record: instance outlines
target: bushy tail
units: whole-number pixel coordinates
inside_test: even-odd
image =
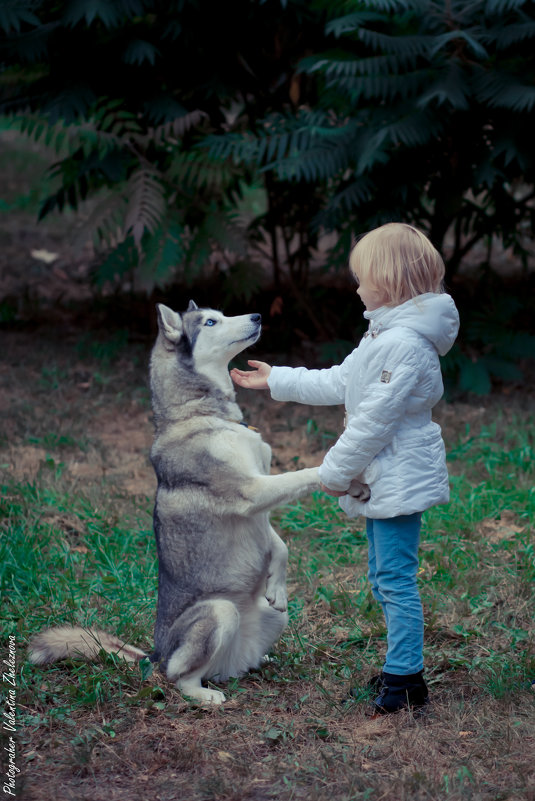
[[[30,640],[28,657],[30,662],[37,665],[42,665],[68,658],[94,660],[101,650],[111,654],[116,654],[129,662],[137,662],[147,656],[145,652],[129,644],[123,642],[120,638],[97,629],[84,629],[80,627],[62,626],[44,630]]]

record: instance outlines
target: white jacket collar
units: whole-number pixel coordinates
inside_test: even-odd
[[[457,336],[459,325],[459,316],[453,300],[447,293],[425,293],[394,307],[383,306],[375,310],[364,312],[364,317],[370,321],[370,328],[382,330],[400,326],[410,328],[427,338],[434,346],[440,355],[444,355],[450,350]]]

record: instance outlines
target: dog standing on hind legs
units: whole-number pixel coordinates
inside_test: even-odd
[[[276,475],[269,475],[271,450],[258,433],[245,425],[228,370],[228,361],[260,338],[262,320],[257,313],[230,317],[211,309],[200,309],[193,301],[182,315],[161,304],[157,307],[159,332],[151,355],[150,374],[155,433],[151,456],[158,483],[154,511],[154,529],[159,560],[158,599],[153,652],[150,656],[185,695],[201,702],[219,704],[226,699],[221,691],[202,687],[202,679],[226,680],[258,666],[287,624],[286,566],[288,549],[269,523],[270,510],[319,488],[317,467]],[[104,632],[60,626],[40,633],[30,643],[29,660],[39,665],[69,657],[94,658],[102,648],[136,662],[147,654]]]

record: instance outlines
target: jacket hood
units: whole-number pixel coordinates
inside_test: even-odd
[[[410,328],[427,338],[434,346],[441,356],[445,355],[451,348],[457,336],[459,328],[459,315],[453,300],[448,294],[426,293],[413,298],[398,306],[393,307],[383,306],[375,310],[364,312],[364,317],[371,321],[371,325],[387,329],[400,326]]]

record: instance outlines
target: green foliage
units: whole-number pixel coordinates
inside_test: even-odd
[[[287,30],[281,31],[278,18],[279,5],[240,1],[230,16],[224,7],[212,6],[207,27],[205,9],[195,0],[124,0],[111,4],[102,0],[72,0],[64,8],[52,6],[44,0],[8,4],[0,20],[7,37],[2,54],[5,66],[0,85],[0,110],[13,114],[13,127],[57,150],[59,160],[51,172],[57,187],[41,206],[41,217],[98,196],[85,228],[102,253],[94,275],[98,283],[134,281],[145,290],[179,276],[188,280],[200,273],[214,247],[228,254],[226,265],[236,270],[248,244],[246,228],[235,219],[239,199],[258,183],[258,176],[224,156],[212,158],[196,146],[204,135],[260,124],[267,111],[285,105],[296,61],[321,18],[304,0],[285,4]],[[242,26],[255,31],[254,39],[243,41]],[[231,293],[237,282],[226,281],[225,292]],[[99,70],[91,66],[98,51]]]
[[[34,90],[45,88],[40,100],[31,101],[42,116],[23,120],[22,130],[49,143],[70,145],[56,172],[62,187],[44,206],[42,213],[76,203],[104,183],[121,189],[129,209],[123,210],[123,237],[131,230],[139,250],[144,236],[165,235],[165,209],[170,203],[182,218],[183,235],[197,231],[198,217],[210,216],[201,196],[210,189],[219,208],[226,208],[239,171],[242,179],[260,173],[271,174],[269,225],[283,227],[293,222],[287,208],[271,199],[274,192],[288,193],[287,181],[298,185],[290,205],[301,204],[310,184],[322,185],[322,204],[306,210],[306,227],[365,230],[384,220],[403,218],[425,227],[439,248],[453,225],[456,239],[448,259],[451,273],[475,243],[492,232],[524,255],[524,232],[533,227],[532,192],[534,167],[529,129],[535,102],[533,44],[535,20],[531,3],[455,2],[445,6],[427,0],[350,5],[319,2],[310,7],[296,0],[285,5],[286,36],[282,43],[275,26],[275,5],[241,3],[247,43],[240,37],[240,70],[233,74],[222,65],[223,48],[206,29],[200,7],[193,1],[168,4],[162,20],[155,18],[161,4],[140,0],[111,4],[93,0],[76,0],[59,16],[43,2],[7,4],[0,21],[10,40],[9,63],[14,70],[27,61],[40,69],[25,76]],[[291,65],[286,73],[259,72],[254,47],[273,46],[273,36]],[[105,42],[103,64],[107,89],[81,67],[84,50]],[[4,108],[27,107],[27,88],[5,76]],[[74,73],[69,90],[55,76],[56,60],[66,59]],[[49,51],[47,28],[53,25],[62,44],[57,54]],[[175,82],[177,45],[188,70]],[[228,21],[218,16],[220,41],[231,35]],[[67,36],[81,47],[76,55],[66,46]],[[293,44],[294,29],[301,29],[299,48]],[[141,94],[126,85],[137,77]],[[164,258],[159,272],[171,269]],[[43,47],[51,63],[44,68]],[[205,54],[211,50],[211,65],[207,68]],[[168,79],[160,92],[162,70]],[[269,90],[278,81],[284,91]],[[245,99],[246,86],[255,94]],[[193,202],[195,214],[186,213]],[[118,222],[111,214],[110,228]]]
[[[457,343],[448,354],[441,359],[447,397],[452,397],[459,392],[464,393],[469,392],[479,395],[489,395],[494,379],[503,382],[523,382],[524,374],[519,364],[533,358],[535,351],[535,337],[523,330],[518,330],[516,324],[522,305],[519,299],[506,296],[472,312],[463,325],[463,349]]]
[[[91,194],[103,189],[107,190],[94,205],[85,227],[86,235],[93,236],[95,243],[102,251],[102,258],[94,276],[99,285],[124,279],[138,269],[146,287],[168,278],[172,268],[183,260],[187,249],[184,242],[184,214],[174,208],[170,202],[177,191],[172,169],[168,173],[165,164],[159,169],[150,162],[150,154],[156,147],[165,152],[165,161],[172,165],[169,154],[180,149],[180,143],[188,131],[202,122],[204,115],[199,111],[184,114],[180,117],[142,131],[135,114],[122,110],[122,100],[105,100],[94,107],[83,122],[47,124],[46,118],[36,114],[16,115],[10,124],[32,139],[53,148],[61,158],[51,169],[51,178],[60,184],[58,189],[43,201],[39,215],[41,219],[55,209],[62,210],[68,206],[74,209]]]
[[[439,4],[431,2],[362,4],[361,10],[335,18],[325,28],[339,40],[337,49],[310,56],[301,62],[300,70],[321,80],[320,106],[338,112],[331,115],[332,125],[348,135],[339,137],[339,179],[333,170],[334,189],[324,214],[330,225],[340,228],[348,225],[363,230],[388,219],[406,219],[423,227],[440,248],[447,231],[454,225],[455,240],[448,259],[450,276],[472,245],[491,232],[497,233],[520,254],[524,251],[523,232],[533,224],[531,202],[535,167],[527,134],[535,97],[531,84],[535,68],[532,46],[535,24],[532,4],[519,2],[508,6],[487,2]],[[292,163],[293,170],[302,170],[310,157],[318,161],[330,152],[322,141],[316,151],[304,149]],[[364,176],[376,190],[366,195],[357,190]],[[377,192],[380,187],[388,186],[388,192]]]

